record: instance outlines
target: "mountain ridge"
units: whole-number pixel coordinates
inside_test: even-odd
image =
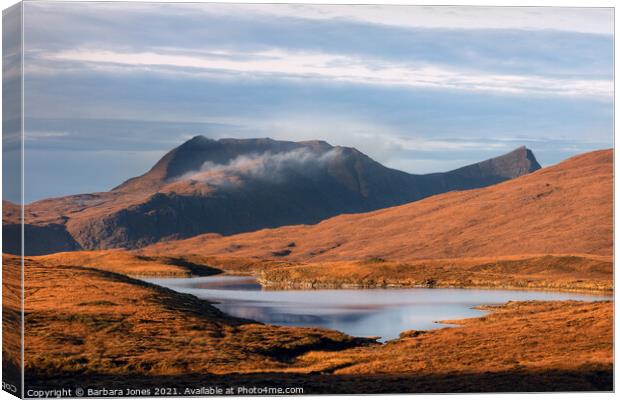
[[[301,223],[309,225],[340,214],[365,212],[407,203],[440,193],[489,186],[537,170],[541,168],[530,149],[521,147],[498,157],[443,173],[416,175],[386,167],[354,148],[335,146],[323,141],[281,141],[268,138],[246,139],[209,139],[203,136],[196,136],[167,153],[145,174],[128,180],[108,192],[85,194],[43,200],[27,205],[25,214],[27,243],[42,242],[26,252],[31,255],[83,249],[138,248],[160,241],[186,238],[205,233],[228,235]],[[4,240],[4,246],[10,252],[19,244]],[[13,229],[11,221],[4,218],[8,229]]]
[[[365,213],[341,215],[324,220],[315,225],[295,225],[229,236],[201,235],[188,239],[152,245],[144,249],[145,253],[154,254],[178,252],[186,254],[191,253],[207,256],[246,257],[297,262],[327,262],[372,259],[403,260],[442,259],[470,257],[488,257],[532,254],[585,254],[609,256],[613,254],[613,150],[600,150],[579,155],[529,174],[488,187],[464,191],[445,193],[406,204]]]

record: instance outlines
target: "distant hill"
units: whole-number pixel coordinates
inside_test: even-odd
[[[129,180],[108,192],[78,195],[44,200],[26,206],[26,254],[34,255],[83,249],[137,248],[164,240],[187,238],[205,233],[228,235],[294,224],[312,224],[340,214],[365,212],[407,203],[449,191],[485,187],[535,171],[540,167],[531,151],[522,147],[502,156],[448,172],[423,175],[415,175],[385,167],[354,148],[334,146],[322,141],[293,142],[268,139],[227,139],[213,140],[198,135],[170,151],[149,171],[143,175]],[[14,253],[18,248],[14,235],[9,235],[4,241],[5,252]],[[16,220],[6,217],[3,224],[7,231],[17,229]]]
[[[586,254],[610,256],[613,250],[613,150],[601,150],[577,156],[551,167],[494,186],[468,191],[446,193],[408,204],[361,214],[337,216],[312,226],[291,226],[225,237],[203,235],[185,240],[157,244],[144,250],[148,253],[168,253],[212,255],[223,255],[231,257],[253,257],[299,261],[324,261],[378,259],[403,260],[498,256],[532,254]]]

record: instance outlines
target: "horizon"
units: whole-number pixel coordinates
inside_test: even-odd
[[[266,136],[279,140],[325,140],[331,144],[355,148],[387,167],[418,174],[447,171],[497,156],[522,145],[532,150],[543,167],[591,150],[613,147],[613,9],[545,7],[472,7],[203,4],[51,3],[25,3],[24,94],[26,169],[25,203],[70,194],[106,191],[129,178],[144,173],[167,152],[192,136],[244,138]],[[5,193],[5,199],[19,200],[17,193]],[[15,78],[9,67],[4,76]],[[162,24],[171,28],[161,35]],[[7,150],[13,142],[5,140]]]

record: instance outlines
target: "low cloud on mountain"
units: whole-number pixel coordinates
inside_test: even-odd
[[[290,175],[301,174],[305,176],[315,174],[331,161],[340,156],[341,149],[335,148],[323,153],[318,153],[306,148],[301,148],[290,151],[279,153],[265,152],[260,154],[244,155],[236,157],[226,164],[219,164],[209,161],[205,162],[199,171],[192,171],[181,176],[177,180],[191,180],[203,182],[216,186],[238,185],[249,179],[265,181],[273,183],[283,183]]]

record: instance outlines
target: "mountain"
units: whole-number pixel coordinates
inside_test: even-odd
[[[481,189],[447,193],[403,205],[360,214],[338,216],[311,226],[291,226],[224,237],[201,235],[190,239],[157,244],[143,250],[149,254],[167,253],[213,255],[299,261],[328,261],[378,259],[397,260],[412,260],[540,254],[586,254],[608,256],[613,255],[613,150],[601,150],[573,157],[561,163],[509,181]]]
[[[170,151],[144,175],[130,179],[108,192],[77,195],[43,200],[27,205],[25,210],[26,254],[35,255],[70,250],[126,247],[139,248],[159,241],[186,238],[205,233],[228,235],[294,224],[313,224],[342,213],[359,213],[407,203],[449,191],[485,187],[535,171],[540,167],[531,151],[522,147],[502,156],[448,172],[423,175],[414,175],[385,167],[354,148],[334,146],[322,141],[291,142],[268,139],[227,139],[213,140],[198,135]],[[4,244],[6,252],[15,252],[19,246],[10,234]],[[4,218],[5,230],[16,229],[16,221]]]

